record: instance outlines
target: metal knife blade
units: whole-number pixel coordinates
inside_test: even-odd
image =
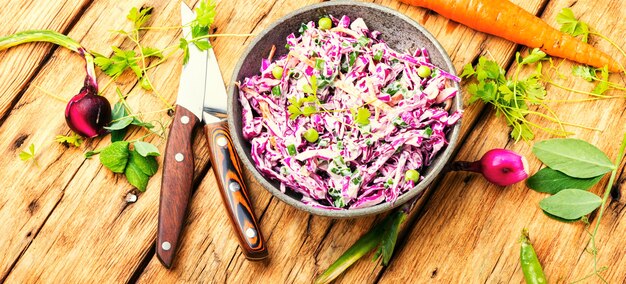
[[[221,114],[226,114],[227,104],[227,95],[225,87],[224,88],[223,78],[219,68],[219,65],[214,52],[213,49],[209,49],[208,52],[206,80],[205,90],[204,107],[205,116],[204,117],[205,122],[213,122],[215,119],[211,117],[207,117],[207,115],[214,116]]]
[[[191,43],[188,47],[189,51],[189,61],[183,66],[183,70],[181,74],[179,89],[176,104],[185,108],[190,111],[200,119],[202,119],[202,108],[205,100],[204,95],[206,92],[206,85],[204,81],[200,79],[207,77],[207,63],[208,53],[200,50]],[[190,25],[186,25],[195,19],[195,13],[183,2],[181,2],[181,15],[183,30],[183,35],[188,41],[192,38]]]

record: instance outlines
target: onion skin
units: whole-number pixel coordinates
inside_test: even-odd
[[[112,119],[112,114],[111,105],[105,97],[97,95],[97,90],[90,84],[86,84],[77,95],[71,98],[66,107],[65,114],[65,118],[68,126],[75,132],[81,136],[91,138],[109,133],[104,127],[108,125]]]
[[[473,162],[459,161],[454,162],[450,167],[450,170],[455,171],[468,171],[481,173],[488,181],[499,186],[508,186],[524,180],[529,177],[528,170],[528,164],[526,158],[513,151],[505,149],[492,149],[484,154],[482,158],[478,161]]]

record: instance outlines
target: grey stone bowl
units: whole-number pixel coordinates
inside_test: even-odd
[[[447,53],[430,33],[415,21],[394,10],[375,4],[347,1],[332,1],[308,6],[295,11],[278,20],[263,31],[255,38],[244,53],[236,67],[229,87],[228,108],[228,124],[235,147],[244,165],[265,188],[274,196],[292,206],[313,214],[337,218],[351,218],[381,213],[392,209],[422,195],[427,187],[442,170],[450,158],[456,145],[460,130],[460,123],[456,124],[448,133],[449,143],[444,151],[440,152],[429,167],[423,172],[424,179],[414,188],[403,194],[393,203],[384,203],[364,208],[345,210],[329,210],[316,208],[303,204],[300,200],[300,194],[288,190],[285,194],[280,191],[278,182],[264,177],[255,167],[250,154],[250,143],[242,137],[241,105],[238,99],[238,88],[233,84],[248,77],[258,74],[261,64],[261,59],[267,57],[273,44],[277,47],[275,58],[288,53],[284,47],[286,43],[285,38],[292,33],[297,33],[301,23],[316,21],[322,16],[330,14],[335,16],[348,15],[351,19],[362,18],[371,30],[379,30],[382,34],[382,39],[386,41],[390,47],[399,51],[414,50],[420,47],[426,47],[434,64],[451,73],[457,74]],[[462,106],[462,98],[460,91],[453,101],[451,111],[460,110]]]

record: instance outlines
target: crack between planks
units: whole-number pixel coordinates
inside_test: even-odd
[[[53,45],[50,49],[44,56],[40,63],[34,68],[32,75],[26,78],[25,81],[28,82],[17,94],[10,102],[6,112],[0,116],[0,126],[2,126],[5,122],[11,113],[30,86],[30,82],[36,77],[43,68],[50,60],[55,52],[60,46]],[[74,27],[77,24],[81,17],[94,1],[92,0],[85,3],[79,7],[78,12],[74,18],[70,22],[66,28],[60,33],[64,34],[68,34]]]

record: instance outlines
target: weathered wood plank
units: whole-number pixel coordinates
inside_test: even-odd
[[[435,191],[424,209],[424,215],[414,224],[407,242],[382,277],[382,283],[394,283],[408,278],[441,283],[518,283],[524,281],[519,264],[519,235],[522,228],[527,227],[550,283],[570,283],[593,271],[593,258],[585,250],[590,240],[582,223],[566,224],[549,219],[539,209],[538,202],[547,196],[527,189],[523,183],[503,189],[489,184],[477,175],[465,173],[450,173],[443,180],[440,188]],[[562,120],[600,128],[602,132],[565,127],[575,133],[575,137],[591,142],[606,152],[614,159],[622,136],[625,130],[626,104],[623,99],[578,103],[549,103]],[[623,46],[625,42],[623,24],[617,21],[617,13],[625,8],[623,4],[616,1],[584,2],[557,0],[550,2],[542,18],[556,27],[555,16],[564,7],[572,6],[574,12]],[[623,232],[623,200],[613,200],[603,219],[597,242],[600,250],[599,266],[608,265],[610,269],[603,274],[610,283],[624,283],[623,268],[626,262],[620,236]],[[459,151],[458,159],[475,160],[490,148],[503,147],[523,153],[529,158],[532,173],[540,168],[540,162],[531,155],[531,145],[524,143],[513,143],[507,138],[508,129],[501,118],[495,117],[491,111],[486,120],[480,122],[469,136],[465,146]],[[578,99],[582,96],[554,87],[548,87],[549,99],[559,100]],[[580,79],[570,78],[559,82],[574,89],[591,90],[592,85]],[[565,61],[558,69],[564,74],[570,74],[573,64]],[[617,52],[601,41],[597,46],[618,58]],[[605,177],[592,191],[599,194],[609,179]],[[556,127],[544,120],[535,118],[531,120],[543,126]],[[544,133],[538,133],[536,142],[550,137]],[[613,75],[612,80],[617,81],[619,75]],[[598,283],[597,278],[587,282]]]
[[[141,195],[137,203],[126,205],[123,197],[132,188],[123,177],[116,176],[100,165],[97,159],[83,160],[82,154],[84,150],[100,148],[110,143],[108,137],[90,140],[80,149],[66,148],[52,141],[56,134],[66,134],[68,130],[62,115],[65,104],[44,96],[31,85],[1,128],[0,144],[4,150],[0,164],[12,171],[2,171],[1,176],[4,190],[0,221],[7,226],[2,237],[7,250],[17,252],[6,255],[6,263],[13,263],[23,250],[28,248],[8,276],[7,282],[36,282],[38,278],[54,282],[98,280],[121,282],[128,280],[152,245],[155,232],[160,180],[160,174],[151,180],[147,192]],[[88,48],[105,53],[110,52],[110,45],[133,46],[121,36],[112,36],[108,31],[131,27],[125,16],[132,7],[155,6],[152,24],[162,26],[178,25],[180,17],[179,2],[138,1],[98,1],[91,6],[68,35],[79,40]],[[82,58],[65,50],[58,50],[34,80],[34,84],[67,98],[79,90],[84,76]],[[175,101],[181,58],[177,56],[152,71],[152,79],[157,88],[171,102]],[[142,94],[131,73],[121,77],[118,85],[123,93],[131,93],[127,100],[134,110],[144,112],[152,111],[165,107],[156,97]],[[12,144],[22,136],[24,145],[33,143],[40,149],[37,158],[38,166],[16,162],[19,149]],[[176,43],[181,32],[173,30],[167,32],[151,31],[146,33],[145,41],[148,45],[163,47]],[[205,172],[208,160],[204,139],[196,139],[197,154],[196,173]],[[105,93],[110,101],[117,101],[113,86]],[[162,114],[146,115],[147,120],[159,118]],[[106,76],[100,74],[99,82],[108,82]],[[45,125],[38,129],[32,125]]]
[[[162,269],[156,258],[152,259],[140,279],[141,283],[151,283],[159,280],[166,281],[182,280],[187,281],[199,281],[209,279],[218,282],[231,282],[235,283],[254,281],[297,282],[309,282],[361,236],[369,228],[376,218],[372,217],[352,220],[335,220],[310,215],[292,208],[277,200],[267,198],[268,193],[262,190],[258,184],[253,184],[253,189],[257,211],[266,206],[267,210],[261,219],[261,226],[266,235],[270,252],[270,259],[264,262],[258,263],[246,261],[237,246],[233,234],[216,229],[228,229],[226,217],[220,214],[206,215],[196,222],[190,222],[188,231],[208,231],[205,233],[184,235],[177,262],[182,264],[170,271]],[[516,45],[509,42],[480,34],[421,9],[402,5],[395,1],[383,1],[377,3],[392,7],[423,23],[441,42],[451,55],[457,69],[487,50],[503,65],[511,59]],[[341,279],[346,282],[371,282],[375,280],[381,268],[375,263],[365,260],[360,262]],[[259,31],[273,20],[296,8],[307,4],[279,1],[263,21],[254,30]],[[464,135],[477,118],[481,110],[480,106],[473,106],[466,111],[463,129]],[[201,211],[195,207],[205,208],[217,202],[197,198],[192,205],[192,212]],[[538,11],[544,1],[523,2],[524,7],[533,11]],[[215,44],[219,59],[221,47],[218,43],[236,41],[229,39]],[[201,185],[215,182],[209,173]],[[227,13],[218,6],[218,14]],[[263,204],[263,198],[271,201]],[[235,32],[248,32],[243,29]]]
[[[4,170],[2,176],[13,176],[12,180],[3,177],[2,197],[0,197],[0,223],[6,233],[0,237],[0,241],[6,251],[0,257],[0,279],[3,279],[10,268],[34,235],[37,227],[34,223],[41,223],[45,218],[46,214],[36,214],[42,210],[48,210],[54,203],[45,205],[39,204],[36,200],[40,195],[34,195],[34,200],[29,200],[24,197],[14,195],[15,190],[20,188],[20,177],[14,177],[29,169],[19,164],[16,154],[16,150],[22,147],[29,138],[25,133],[17,133],[3,132],[3,138],[12,140],[3,149],[3,157],[0,162]],[[76,1],[52,1],[24,3],[24,1],[10,1],[3,3],[3,9],[0,9],[0,18],[4,22],[0,27],[0,35],[4,36],[19,31],[29,29],[49,29],[64,31],[70,27],[83,9],[90,1],[84,0]],[[6,116],[12,105],[37,71],[39,67],[50,55],[54,47],[49,44],[31,44],[0,52],[0,108],[0,118]],[[24,213],[27,219],[26,223],[19,221],[12,215],[19,211]]]
[[[4,22],[0,27],[0,36],[4,36],[28,29],[49,29],[64,32],[68,30],[86,7],[90,4],[91,0],[27,2],[18,0],[3,1],[3,7],[0,11],[0,18]],[[0,91],[0,118],[5,117],[13,104],[22,91],[40,68],[41,63],[46,61],[55,47],[50,44],[42,43],[16,47],[6,51],[0,51],[0,86],[4,87]]]

